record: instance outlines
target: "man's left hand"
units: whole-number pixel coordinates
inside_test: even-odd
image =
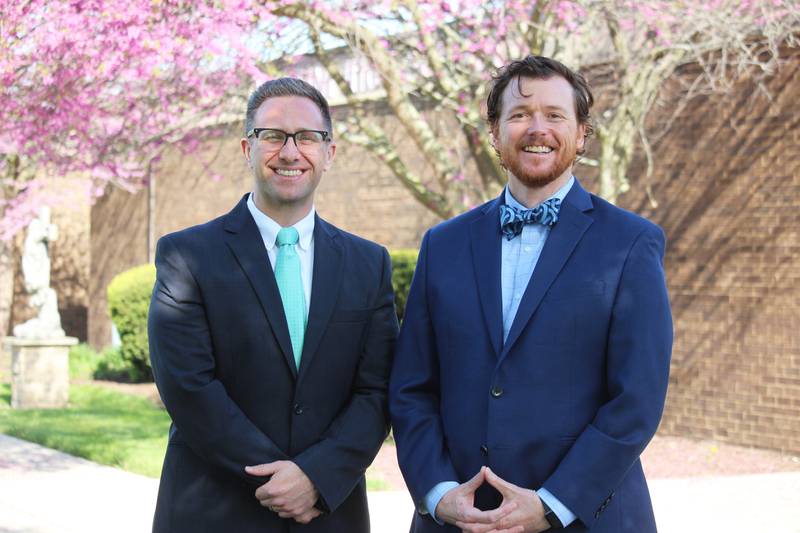
[[[500,519],[497,525],[497,530],[507,529],[517,526],[522,526],[524,533],[536,533],[547,530],[550,526],[544,516],[544,508],[538,495],[534,490],[523,488],[506,481],[498,476],[487,467],[485,473],[485,480],[492,486],[499,491],[503,498],[503,505],[510,501],[516,503],[516,507],[512,512]]]
[[[255,495],[261,505],[268,508],[283,518],[291,518],[301,523],[307,523],[321,514],[314,506],[319,498],[319,493],[311,481],[299,467],[291,461],[276,461],[271,463],[245,467],[246,473],[256,476],[271,476],[270,480],[256,490]]]

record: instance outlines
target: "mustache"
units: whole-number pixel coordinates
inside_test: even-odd
[[[560,148],[560,144],[557,140],[546,135],[538,134],[533,134],[524,137],[517,143],[517,147],[521,149],[526,146],[535,145],[541,145],[556,149]]]

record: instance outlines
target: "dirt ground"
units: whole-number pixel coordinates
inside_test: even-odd
[[[748,448],[707,440],[694,440],[689,438],[672,436],[655,436],[641,457],[646,475],[649,479],[699,477],[800,471],[800,458],[768,450]],[[400,490],[405,488],[397,463],[395,447],[386,443],[379,453],[368,472],[372,477],[383,481],[387,489]]]
[[[646,475],[649,479],[699,477],[800,471],[800,457],[783,454],[769,450],[750,448],[708,440],[696,440],[684,437],[658,435],[651,442],[642,455],[642,461]],[[405,486],[397,464],[394,444],[388,443],[383,446],[368,472],[370,478],[377,481],[380,487],[387,490],[404,490]],[[143,396],[160,405],[160,400],[154,384],[128,384],[95,381],[94,383],[122,392]]]

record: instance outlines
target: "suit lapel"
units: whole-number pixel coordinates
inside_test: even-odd
[[[470,227],[471,235],[471,246],[474,270],[485,323],[488,331],[491,343],[496,355],[500,354],[502,334],[502,319],[501,274],[501,238],[499,228],[499,211],[501,203],[501,197],[488,204],[482,216],[473,222]]]
[[[226,242],[251,284],[287,363],[296,378],[297,372],[293,356],[288,328],[279,291],[261,235],[246,205],[247,194],[227,216],[224,227],[227,233]]]
[[[331,316],[338,297],[343,274],[343,254],[341,246],[338,242],[336,230],[316,215],[314,231],[314,258],[311,297],[309,313],[300,367],[301,375],[309,365],[315,354]]]
[[[552,283],[563,268],[574,249],[592,222],[592,218],[583,213],[592,209],[591,197],[580,185],[577,180],[562,204],[558,222],[552,228],[522,299],[503,349],[502,358],[508,353],[535,312]]]

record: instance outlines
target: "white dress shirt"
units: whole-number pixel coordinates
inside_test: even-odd
[[[314,253],[314,242],[313,235],[315,223],[315,210],[313,205],[308,214],[292,226],[298,231],[299,237],[296,249],[300,261],[301,273],[307,314],[310,308]],[[266,248],[271,266],[274,272],[277,253],[277,248],[275,243],[278,233],[282,226],[258,209],[254,202],[252,192],[247,201],[247,206],[256,224]]]

